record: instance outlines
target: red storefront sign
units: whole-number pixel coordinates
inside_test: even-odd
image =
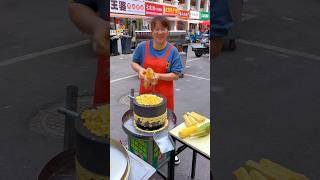
[[[163,5],[153,3],[147,2],[145,2],[145,15],[150,16],[163,15]]]
[[[179,18],[184,19],[189,19],[189,11],[185,10],[178,10],[179,14]]]
[[[168,6],[164,5],[163,8],[163,15],[170,16],[177,16],[178,14],[178,9],[177,8],[172,6]]]

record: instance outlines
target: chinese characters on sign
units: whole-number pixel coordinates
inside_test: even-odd
[[[163,11],[163,15],[170,16],[174,16],[178,15],[178,9],[176,7],[172,6],[168,6],[164,5],[163,8],[164,8]]]
[[[163,7],[162,5],[148,2],[145,2],[145,15],[150,16],[163,15]]]
[[[132,14],[141,15],[145,15],[145,6],[144,2],[131,0],[110,0],[110,12],[117,13]]]
[[[190,19],[199,19],[200,17],[200,13],[197,11],[190,11]]]
[[[207,12],[200,12],[200,20],[210,20],[210,14]]]
[[[178,10],[179,14],[179,18],[184,19],[189,19],[189,11],[185,10]]]
[[[120,11],[126,11],[126,2],[122,1],[119,1],[119,7]]]
[[[118,10],[118,1],[116,0],[111,0],[110,3],[110,8],[111,12],[114,11]]]
[[[110,12],[115,13],[130,14],[137,15],[154,16],[158,15],[171,16],[175,16],[181,19],[185,19],[208,20],[210,19],[210,15],[208,12],[204,12],[181,10],[174,6],[173,6],[162,4],[144,1],[128,0],[110,0]]]

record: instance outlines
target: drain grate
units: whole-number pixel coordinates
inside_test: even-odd
[[[53,136],[59,138],[63,138],[64,134],[64,132],[65,116],[57,112],[57,108],[64,107],[64,102],[60,102],[62,103],[57,103],[50,106],[46,108],[42,109],[31,119],[30,124],[29,126],[32,131],[45,135]],[[92,101],[93,97],[91,96],[82,96],[78,98],[78,108],[79,112],[81,112],[86,109],[92,106]]]
[[[121,104],[128,106],[130,106],[130,98],[127,96],[131,94],[129,93],[127,94],[126,94],[120,97],[119,102]],[[134,96],[136,96],[140,94],[138,93],[140,92],[136,91],[134,92]]]

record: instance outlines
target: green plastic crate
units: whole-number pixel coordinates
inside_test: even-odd
[[[161,154],[160,150],[156,143],[154,141],[139,139],[132,137],[128,136],[128,139],[129,151],[133,153],[148,163],[154,167],[154,168],[159,169],[160,167],[159,165],[163,163],[164,161],[168,161],[170,158],[170,153]]]

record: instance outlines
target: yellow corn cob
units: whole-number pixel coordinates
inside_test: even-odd
[[[147,88],[148,88],[152,85],[150,81],[146,80],[144,80],[144,87]]]
[[[160,104],[163,100],[162,98],[156,95],[150,94],[143,94],[141,95],[140,95],[135,98],[138,104],[145,105],[155,105]]]
[[[154,75],[154,73],[152,69],[151,68],[147,68],[145,76],[146,76],[147,80],[151,81],[153,79]]]
[[[207,122],[199,126],[197,126],[197,130],[190,136],[202,137],[207,136],[209,133],[210,135],[210,122]]]
[[[236,178],[236,180],[251,180],[251,179],[248,173],[245,168],[241,167],[240,168],[233,172],[233,173]]]
[[[183,117],[186,127],[189,127],[193,125],[192,121],[190,120],[186,114],[184,114]]]
[[[262,174],[265,177],[269,180],[290,180],[289,178],[276,172],[273,170],[265,167],[259,164],[258,163],[251,160],[248,160],[245,164],[245,166],[246,170],[250,172],[251,170],[255,170]]]
[[[255,170],[251,170],[253,171],[250,171],[249,175],[251,179],[252,180],[267,180],[267,178],[265,178],[262,174]]]
[[[206,119],[197,117],[195,115],[188,112],[187,113],[188,116],[196,121],[198,122],[196,123],[201,123]]]
[[[96,109],[88,109],[84,111],[81,115],[81,117],[83,120],[83,125],[92,133],[98,136],[102,136],[105,137],[109,135],[109,116],[110,110],[109,106],[105,105],[101,106],[96,107]]]
[[[198,121],[193,118],[187,114],[186,114],[188,118],[192,123],[193,125],[197,125],[198,123]]]
[[[188,137],[195,132],[197,131],[195,130],[199,129],[195,126],[189,126],[191,127],[187,127],[185,128],[180,130],[179,133],[179,137],[184,138]]]
[[[195,112],[191,112],[190,114],[191,114],[198,119],[199,119],[203,121],[208,118],[206,118],[206,117]]]
[[[285,168],[285,167],[278,164],[267,159],[261,159],[259,162],[260,165],[262,166],[270,169],[277,172],[279,174],[286,176],[291,180],[307,180],[308,178],[302,174],[294,172],[289,169]]]

